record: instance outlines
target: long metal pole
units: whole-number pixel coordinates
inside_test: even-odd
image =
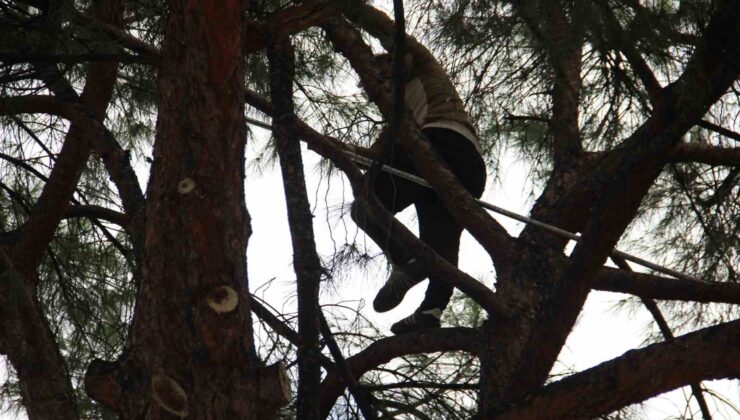
[[[477,201],[483,208],[521,222],[532,225],[567,238],[577,242],[580,240],[580,235],[573,233],[537,220],[524,216],[478,199]],[[616,249],[614,249],[611,254],[639,265],[677,278],[694,281],[701,281],[701,280],[678,271],[668,268]],[[382,165],[382,170],[386,172],[428,188],[431,188],[428,182],[423,178],[387,165]],[[347,151],[352,160],[366,167],[370,167],[374,162],[373,160],[355,153]],[[249,118],[247,118],[247,122],[256,126],[269,130],[271,130],[271,125],[267,123]]]

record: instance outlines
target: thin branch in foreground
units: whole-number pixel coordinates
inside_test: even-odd
[[[675,146],[669,155],[669,160],[673,162],[696,162],[703,163],[714,166],[723,166],[740,167],[740,147],[720,147],[697,143],[682,143]]]

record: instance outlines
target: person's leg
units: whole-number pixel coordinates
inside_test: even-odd
[[[393,232],[374,223],[366,212],[357,202],[353,202],[351,210],[351,216],[356,225],[364,231],[380,248],[384,253],[390,262],[394,264],[403,264],[409,261],[411,257],[405,249],[396,243],[393,239]],[[402,185],[395,184],[388,182],[388,187],[383,187],[387,194],[377,194],[380,202],[392,214],[399,212],[409,206],[412,202],[406,188]]]
[[[364,229],[384,251],[391,264],[391,272],[386,282],[377,293],[373,301],[373,307],[376,312],[387,312],[400,304],[409,289],[426,278],[426,272],[411,256],[408,252],[394,240],[393,230],[387,231],[369,222]],[[375,187],[376,192],[381,202],[394,214],[400,211],[430,192],[425,188],[405,180],[400,180],[385,173],[380,175]]]
[[[420,238],[434,249],[436,253],[453,265],[457,266],[460,240],[462,228],[455,220],[436,195],[427,200],[416,204],[419,220]],[[408,331],[425,329],[438,327],[441,315],[448,304],[453,292],[453,286],[438,276],[431,275],[424,299],[418,309],[410,316],[401,320],[392,326],[391,331],[397,335]]]
[[[412,259],[410,254],[394,240],[393,231],[377,225],[371,221],[366,213],[357,204],[353,203],[351,215],[356,224],[365,231],[384,252],[392,267],[389,278],[374,298],[373,307],[378,312],[386,312],[400,304],[408,290],[426,277],[426,272]],[[428,193],[428,189],[406,180],[391,175],[386,172],[380,172],[375,180],[374,191],[382,205],[393,214],[401,211]],[[406,171],[410,171],[411,164],[407,156],[399,151],[395,151],[392,166]]]
[[[466,189],[476,198],[480,197],[484,188],[486,175],[483,160],[469,141],[457,133],[444,129],[424,129],[425,134],[447,165],[456,175]],[[439,255],[452,264],[457,266],[461,234],[463,230],[438,196],[432,192],[422,200],[415,202],[419,219],[420,239],[429,244]],[[450,299],[454,289],[451,285],[437,276],[431,276],[424,299],[418,309],[410,316],[394,324],[391,329],[395,334],[416,330],[438,327],[440,318]]]
[[[382,170],[376,177],[373,189],[380,202],[391,214],[395,214],[403,210],[416,201],[420,195],[425,193],[423,187],[406,180],[394,176]],[[365,211],[356,203],[352,203],[351,216],[353,220],[381,249],[392,264],[402,265],[408,262],[411,258],[407,251],[393,240],[393,232],[384,227],[376,225]],[[393,155],[393,159],[389,164],[393,167],[404,170],[409,172],[411,163],[408,157],[399,150],[395,150]]]
[[[460,241],[463,230],[438,198],[434,204],[417,205],[419,215],[420,239],[429,244],[433,250],[452,265],[457,266],[458,260]],[[429,279],[429,284],[424,299],[419,308],[423,311],[434,309],[445,310],[453,292],[453,286],[437,276],[431,275]]]

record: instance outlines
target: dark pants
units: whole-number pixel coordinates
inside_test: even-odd
[[[393,214],[398,213],[414,203],[417,212],[420,238],[450,263],[457,266],[460,240],[463,229],[447,209],[441,199],[433,190],[395,176],[383,171],[377,177],[374,190],[383,205]],[[481,156],[469,140],[456,132],[441,128],[427,128],[422,130],[440,156],[456,175],[463,185],[475,198],[479,198],[484,190],[486,177],[485,165]],[[355,207],[352,214],[355,221],[384,251],[392,263],[399,265],[409,262],[411,255],[404,249],[393,241],[393,233],[388,234],[382,229],[369,222]],[[419,309],[424,310],[435,308],[443,309],[447,306],[454,288],[439,277],[431,276],[425,297]],[[400,148],[394,148],[389,166],[415,174],[411,160]]]

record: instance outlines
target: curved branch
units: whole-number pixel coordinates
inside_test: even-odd
[[[82,217],[86,218],[102,220],[118,225],[124,228],[129,224],[130,218],[126,215],[120,212],[104,207],[93,205],[76,205],[68,208],[64,214],[63,218],[78,218]]]
[[[477,331],[471,328],[462,327],[437,329],[426,332],[418,332],[385,338],[375,342],[360,352],[350,357],[345,360],[354,378],[358,378],[370,370],[395,358],[413,354],[450,351],[464,351],[475,354],[478,340]],[[320,413],[323,418],[327,417],[337,398],[341,395],[345,388],[345,383],[337,372],[329,372],[321,385]]]
[[[638,350],[629,351],[620,357],[568,377],[545,387],[534,395],[527,397],[527,401],[496,417],[497,420],[522,420],[542,418],[542,413],[548,413],[548,419],[571,419],[592,418],[609,413],[624,406],[642,401],[673,389],[703,380],[739,377],[740,370],[740,320],[708,328]]]

